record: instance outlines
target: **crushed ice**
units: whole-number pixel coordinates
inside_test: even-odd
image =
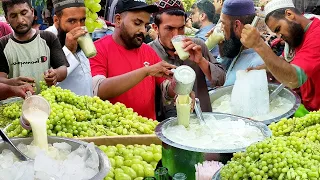
[[[54,143],[53,145],[49,145],[48,153],[43,151],[37,147],[31,144],[31,145],[20,144],[16,147],[28,156],[35,160],[33,161],[19,161],[16,157],[11,151],[7,150],[3,150],[0,156],[0,180],[14,180],[18,179],[31,180],[85,180],[90,179],[96,175],[99,171],[99,157],[97,152],[93,143],[88,144],[85,148],[82,144],[78,149],[71,151],[71,146],[66,143]]]

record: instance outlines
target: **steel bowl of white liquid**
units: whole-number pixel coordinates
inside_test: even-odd
[[[258,121],[267,125],[271,124],[273,122],[277,122],[284,118],[288,118],[292,116],[297,110],[301,103],[301,99],[295,92],[288,88],[284,88],[278,95],[270,104],[270,113],[257,117],[245,117],[255,121]],[[209,92],[210,99],[212,106],[212,111],[215,112],[225,113],[229,114],[233,114],[231,111],[231,96],[233,85],[230,86],[220,87]],[[272,82],[268,84],[269,94],[270,94],[280,85]]]
[[[225,163],[230,160],[235,152],[244,151],[246,147],[256,142],[261,141],[266,138],[271,136],[271,131],[264,123],[257,122],[241,117],[228,114],[204,112],[203,116],[206,122],[206,125],[199,124],[199,120],[195,114],[191,114],[190,119],[190,124],[188,128],[178,124],[177,117],[169,118],[159,124],[156,128],[156,135],[162,142],[162,165],[168,169],[169,175],[172,175],[178,172],[182,172],[186,174],[189,179],[195,179],[195,164],[213,160]]]

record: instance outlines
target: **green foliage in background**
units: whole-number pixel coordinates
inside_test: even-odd
[[[197,1],[195,0],[182,0],[182,1],[184,5],[184,7],[186,11],[190,11],[191,6]],[[158,0],[147,0],[145,1],[149,4],[152,4]]]

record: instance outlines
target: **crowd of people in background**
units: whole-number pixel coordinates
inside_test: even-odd
[[[49,86],[54,85],[70,90],[78,95],[97,96],[104,100],[108,100],[113,103],[120,102],[133,109],[141,115],[150,118],[160,120],[177,115],[174,105],[175,93],[171,70],[182,65],[189,65],[196,73],[196,79],[193,91],[190,95],[200,99],[202,111],[208,112],[212,110],[208,91],[223,86],[234,85],[236,78],[236,71],[241,70],[266,69],[271,80],[283,83],[289,88],[298,89],[304,105],[310,110],[318,110],[320,106],[320,44],[316,43],[320,33],[320,24],[318,19],[319,7],[312,9],[313,14],[309,13],[302,13],[296,9],[291,0],[272,0],[266,5],[259,8],[255,7],[252,0],[201,0],[192,5],[191,10],[187,13],[180,0],[158,0],[154,5],[148,5],[142,0],[118,0],[115,8],[113,24],[107,21],[103,28],[92,33],[92,37],[98,54],[91,58],[87,58],[78,44],[77,39],[89,32],[84,29],[86,16],[86,8],[83,0],[53,0],[53,7],[49,6],[38,13],[32,6],[29,0],[9,0],[3,2],[3,8],[7,22],[0,22],[0,74],[1,100],[13,96],[25,97],[25,91],[39,91],[39,81],[44,80]],[[191,56],[186,60],[181,60],[177,55],[170,39],[177,35],[187,35],[183,47]],[[208,49],[205,43],[216,27],[223,31],[225,38],[212,49]],[[250,25],[256,16],[263,18],[256,27]],[[38,19],[39,15],[43,16],[43,23]]]

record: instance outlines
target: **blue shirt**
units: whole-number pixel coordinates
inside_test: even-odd
[[[215,27],[215,24],[212,24],[208,25],[199,29],[200,30],[195,33],[195,37],[198,38],[203,39],[201,40],[205,41],[208,39],[205,37],[208,32],[213,28]],[[214,57],[217,57],[219,54],[219,50],[218,45],[211,50],[210,51]]]
[[[218,56],[217,61],[223,65],[227,70],[226,80],[224,86],[232,85],[235,83],[236,77],[236,72],[239,70],[245,70],[250,67],[256,67],[260,65],[264,64],[264,62],[260,56],[252,49],[245,49],[247,50],[243,50],[239,57],[237,61],[236,62],[236,57],[232,59]]]

